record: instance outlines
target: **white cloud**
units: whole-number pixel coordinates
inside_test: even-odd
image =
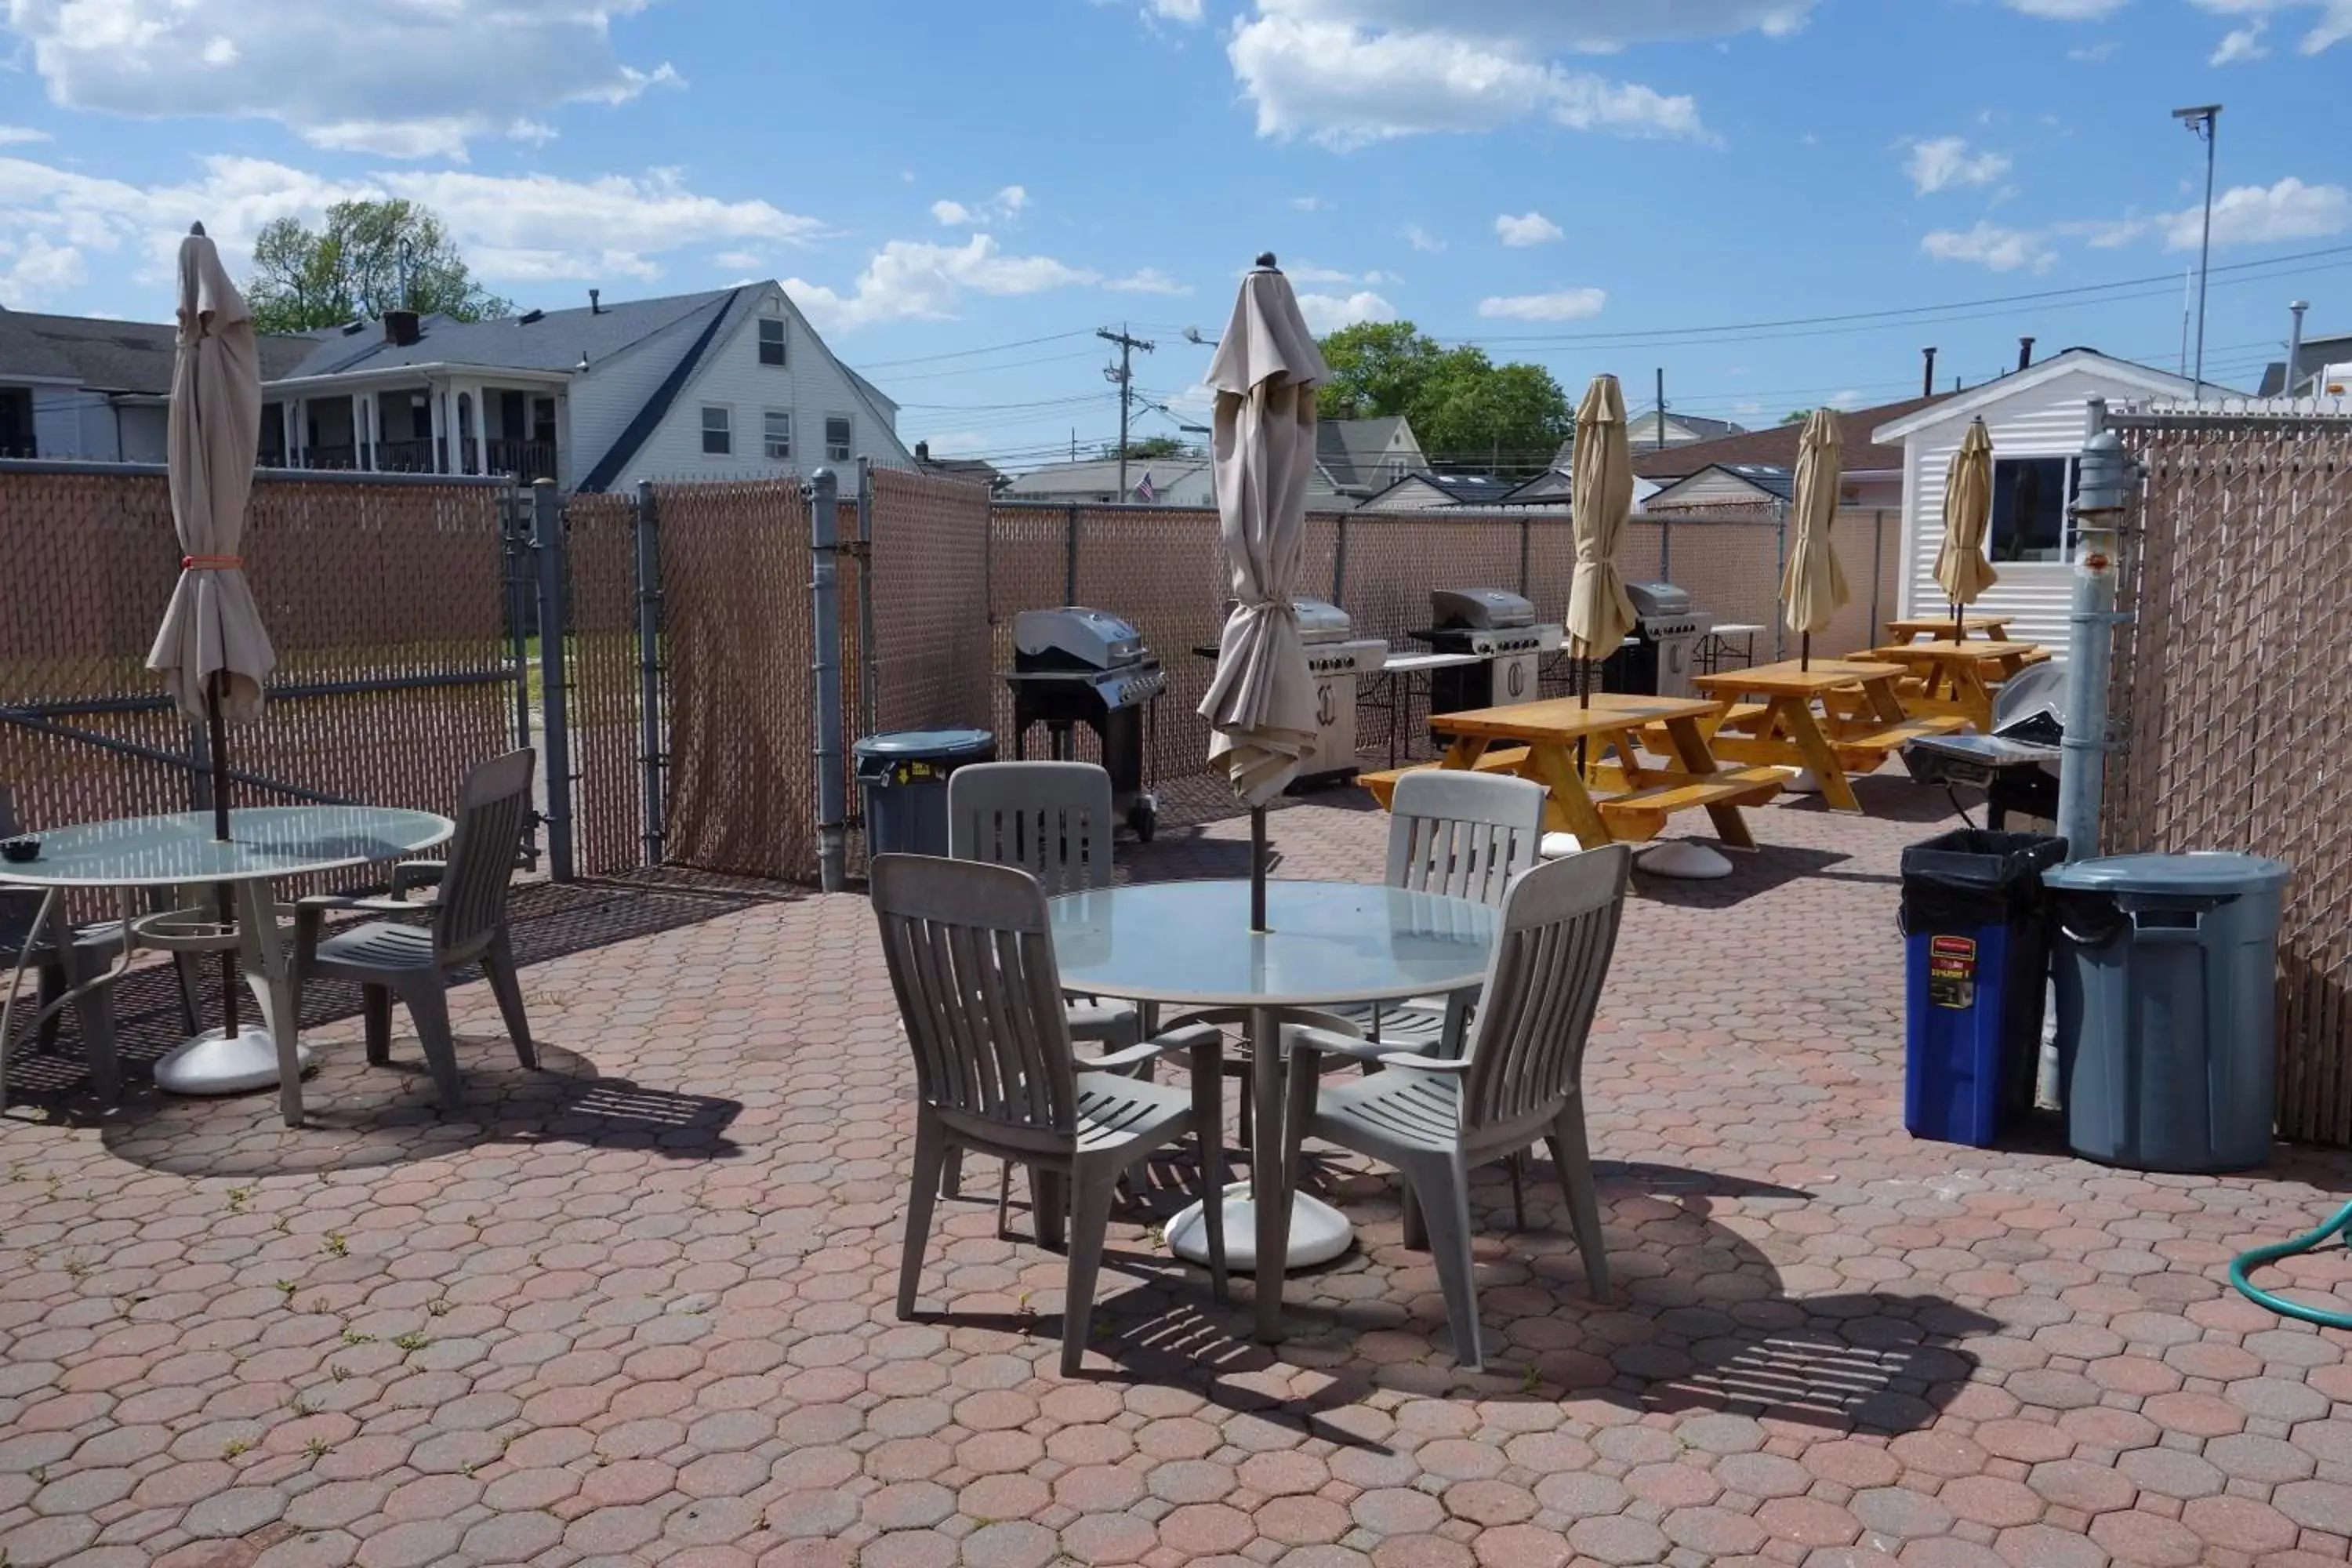
[[[1307,262],[1286,267],[1282,269],[1295,285],[1351,285],[1359,280],[1356,274]]]
[[[1408,223],[1401,232],[1407,242],[1415,251],[1433,254],[1445,252],[1448,242],[1432,234],[1417,223]]]
[[[1345,297],[1312,292],[1299,294],[1297,300],[1309,330],[1319,336],[1364,321],[1386,321],[1397,319],[1394,306],[1376,293],[1364,289]]]
[[[1562,228],[1538,212],[1531,211],[1522,216],[1500,215],[1494,221],[1494,229],[1505,246],[1515,247],[1529,247],[1558,241],[1564,237]]]
[[[1860,407],[1863,402],[1862,395],[1858,390],[1848,388],[1837,391],[1825,400],[1826,405],[1843,410],[1849,410]]]
[[[1709,140],[1694,99],[1564,66],[1559,55],[1612,51],[1634,43],[1756,32],[1785,33],[1802,24],[1813,0],[1666,0],[1642,5],[1535,5],[1527,0],[1256,0],[1256,13],[1235,23],[1227,56],[1244,93],[1255,105],[1261,136],[1305,136],[1338,150],[1424,132],[1484,131],[1538,115],[1569,128],[1622,135]]]
[[[658,275],[663,253],[710,245],[792,245],[825,233],[824,224],[756,200],[733,202],[696,194],[675,171],[574,181],[545,175],[499,178],[458,170],[402,170],[337,180],[266,160],[215,155],[199,160],[196,178],[148,185],[95,176],[17,157],[0,156],[0,235],[37,237],[79,249],[86,258],[130,254],[132,283],[160,286],[151,315],[160,310],[172,255],[190,221],[204,220],[235,273],[246,269],[253,236],[268,219],[290,214],[314,224],[332,202],[400,195],[423,202],[440,214],[478,274],[493,283]]]
[[[81,252],[71,245],[58,246],[37,232],[21,241],[0,241],[0,304],[14,309],[37,309],[85,283],[88,276]]]
[[[2093,44],[2067,49],[2067,59],[2080,63],[2101,63],[2111,58],[2118,47],[2113,39],[2102,39]]]
[[[1328,204],[1318,195],[1309,195],[1290,198],[1286,205],[1295,210],[1304,213],[1312,213],[1323,209]]]
[[[2234,29],[2226,34],[2209,59],[2209,65],[2216,67],[2266,58],[2271,51],[2260,41],[2268,26],[2267,18],[2258,16],[2247,26]]]
[[[1910,141],[1903,170],[1914,184],[1916,193],[1923,195],[1956,186],[1990,184],[2009,171],[2012,163],[2007,156],[1992,152],[1969,153],[1967,139],[1955,135]]]
[[[296,5],[249,0],[6,0],[5,25],[30,45],[31,60],[54,103],[151,120],[181,116],[267,119],[283,123],[314,145],[394,157],[463,157],[471,140],[545,129],[528,117],[572,102],[623,103],[678,77],[667,63],[646,68],[622,62],[611,37],[612,20],[639,11],[648,0],[501,0],[491,5],[444,0],[384,0],[361,6]]]
[[[1202,18],[1202,0],[1146,0],[1145,6],[1146,14],[1152,16],[1189,24],[1198,24]]]
[[[2032,16],[2057,20],[2078,21],[2101,19],[2122,8],[2130,0],[2002,0],[2010,9]]]
[[[1189,295],[1193,291],[1191,286],[1178,280],[1158,268],[1146,267],[1127,277],[1105,280],[1103,287],[1113,291],[1172,296]]]
[[[761,252],[744,249],[730,249],[715,253],[712,258],[718,265],[744,272],[757,271],[769,264]]]
[[[2334,236],[2352,227],[2352,191],[2336,184],[2308,184],[2290,175],[2269,186],[2252,185],[2231,188],[2215,198],[2212,217],[2212,243],[2215,247]],[[2167,250],[2197,249],[2201,238],[2202,206],[2174,213],[2162,220]]]
[[[1029,205],[1029,198],[1024,187],[1019,184],[1003,186],[992,197],[969,204],[945,199],[932,203],[930,213],[940,225],[951,226],[985,226],[1011,222],[1021,215]]]
[[[0,124],[0,146],[44,142],[50,140],[49,133],[34,128],[4,124]]]
[[[1968,231],[1937,230],[1927,234],[1921,241],[1920,251],[1935,259],[1972,262],[1999,273],[2025,268],[2041,272],[2054,263],[2056,257],[2042,236],[2032,231],[2005,228],[1981,220]]]
[[[848,329],[888,320],[950,318],[967,295],[1019,296],[1103,282],[1100,274],[1045,257],[1005,255],[993,237],[975,233],[962,247],[893,239],[874,255],[845,294],[796,279],[784,280],[788,292],[824,329]]]
[[[2316,11],[2310,26],[2297,40],[2297,51],[2307,56],[2316,55],[2352,37],[2352,0],[2192,0],[2202,10],[2220,15],[2250,16],[2255,19],[2254,32],[2259,33],[2261,23],[2271,16],[2298,16],[2306,11]],[[2233,33],[2223,43],[2224,50],[2239,34]],[[2211,64],[2227,63],[2217,55]],[[2257,58],[2237,54],[2231,58]]]
[[[1486,298],[1480,301],[1476,311],[1483,318],[1540,321],[1561,321],[1583,319],[1599,314],[1606,305],[1606,291],[1601,288],[1586,287],[1542,294]]]

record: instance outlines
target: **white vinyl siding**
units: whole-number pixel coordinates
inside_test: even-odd
[[[763,412],[762,420],[763,453],[766,458],[774,461],[790,461],[792,458],[792,417],[789,411],[770,409]]]
[[[731,409],[722,405],[703,405],[700,410],[701,450],[705,456],[726,456],[732,454]]]

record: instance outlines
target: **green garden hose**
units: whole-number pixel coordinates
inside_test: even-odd
[[[2322,1226],[2297,1239],[2263,1246],[2245,1252],[2232,1260],[2228,1270],[2231,1284],[2248,1299],[2277,1313],[2326,1327],[2352,1330],[2352,1315],[2289,1300],[2257,1287],[2248,1279],[2251,1272],[2287,1257],[2314,1251],[2331,1239],[2340,1239],[2352,1247],[2352,1204],[2348,1204]]]

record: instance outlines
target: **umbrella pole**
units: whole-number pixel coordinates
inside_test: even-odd
[[[1809,671],[1810,666],[1810,647],[1811,636],[1810,632],[1801,633],[1801,672]]]
[[[229,782],[221,699],[224,671],[214,671],[206,685],[206,700],[213,817],[216,840],[226,842],[229,837]],[[239,1031],[236,989],[238,979],[237,954],[233,948],[223,948],[218,957],[224,1038],[233,1038]],[[216,886],[216,916],[225,930],[233,923],[232,889],[225,882]]]
[[[1266,910],[1266,869],[1267,851],[1266,810],[1261,805],[1251,809],[1251,901],[1250,930],[1256,934],[1265,934],[1268,930]]]

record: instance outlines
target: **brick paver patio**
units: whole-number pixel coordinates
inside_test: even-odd
[[[1465,1380],[1440,1350],[1444,1311],[1426,1257],[1402,1248],[1394,1192],[1369,1169],[1327,1162],[1318,1176],[1360,1223],[1360,1250],[1290,1287],[1286,1344],[1250,1344],[1245,1280],[1227,1309],[1154,1247],[1143,1215],[1118,1217],[1087,1376],[1052,1376],[1062,1260],[995,1235],[992,1203],[947,1205],[918,1324],[888,1310],[907,1178],[909,1079],[866,910],[856,897],[735,898],[720,915],[534,963],[524,979],[548,1073],[520,1072],[478,984],[457,997],[480,1124],[440,1119],[404,1034],[397,1071],[364,1067],[353,1019],[325,1027],[311,1130],[278,1128],[271,1097],[165,1103],[145,1089],[103,1118],[47,1061],[26,1062],[0,1143],[0,1542],[7,1568],[477,1563],[858,1563],[867,1568],[1225,1562],[1391,1568],[1653,1563],[2163,1565],[2342,1563],[2352,1533],[2352,1415],[2345,1337],[2273,1319],[2228,1292],[2220,1269],[2235,1248],[2308,1226],[2345,1186],[2346,1158],[2287,1152],[2268,1174],[2218,1180],[2131,1175],[2073,1161],[2053,1140],[1996,1153],[1914,1142],[1900,1130],[1900,949],[1892,927],[1896,851],[1947,814],[1940,798],[1890,778],[1864,786],[1882,817],[1838,819],[1800,802],[1754,814],[1764,849],[1727,883],[1640,885],[1587,1072],[1616,1299],[1590,1302],[1547,1165],[1535,1166],[1524,1233],[1496,1171],[1475,1192],[1491,1372]],[[1288,875],[1377,877],[1384,820],[1339,798],[1276,816]],[[1233,874],[1238,822],[1130,852],[1139,875]],[[2352,1268],[2326,1260],[2299,1278],[2352,1292]],[[1181,1201],[1166,1171],[1156,1214]]]

